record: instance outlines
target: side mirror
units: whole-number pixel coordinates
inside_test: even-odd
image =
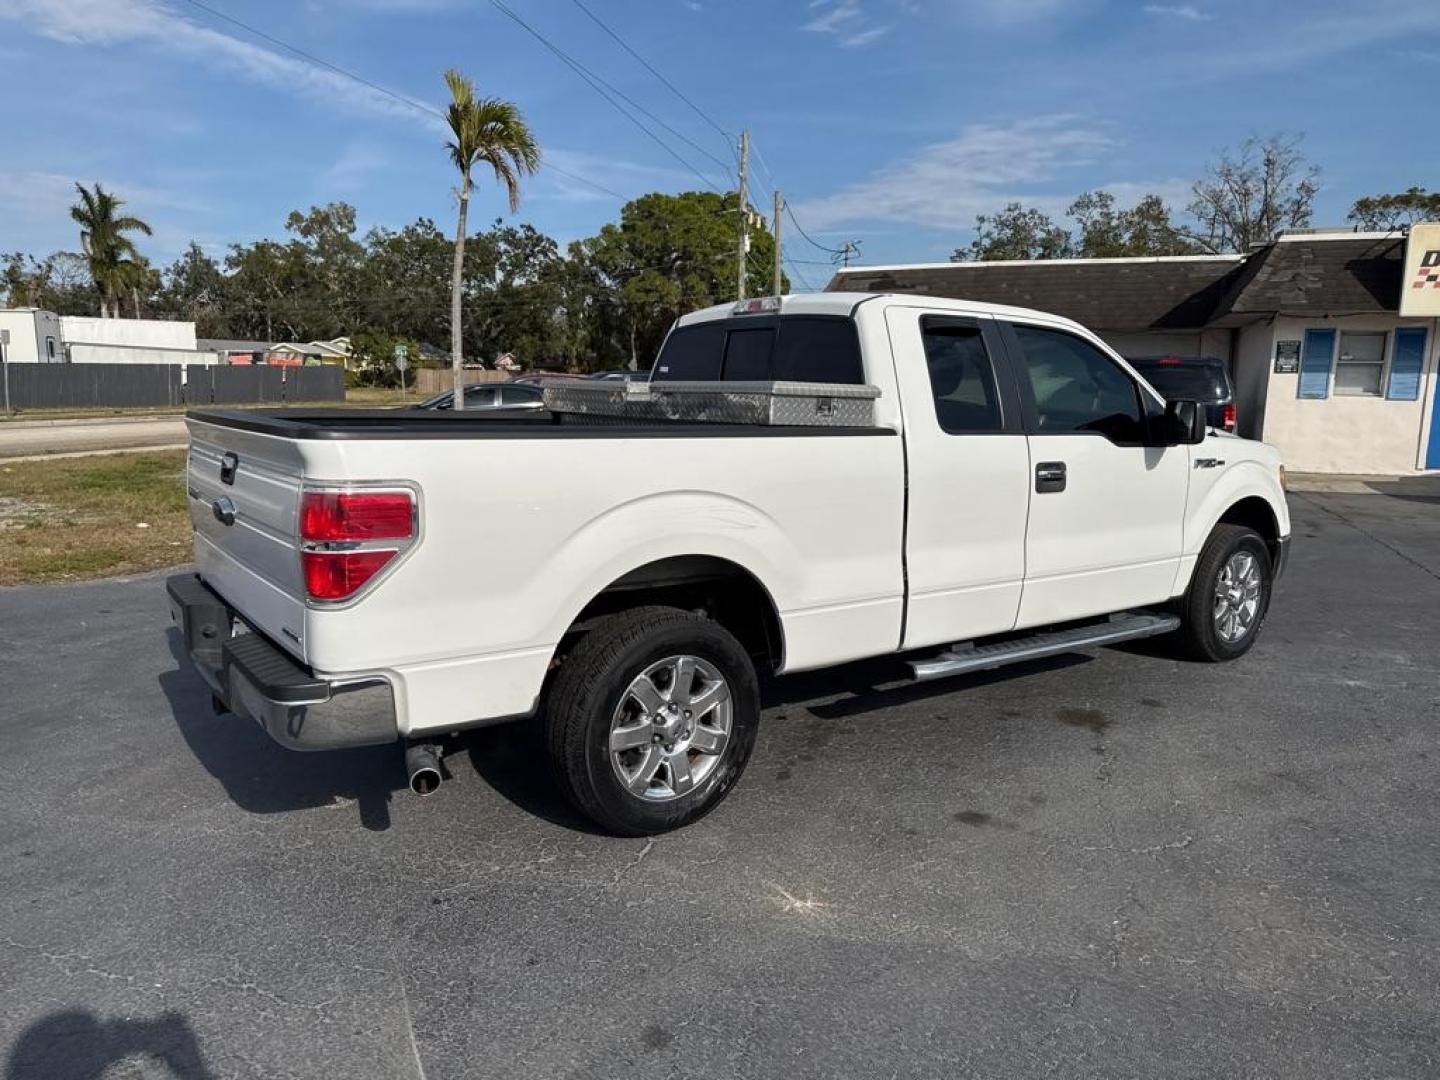
[[[1208,429],[1207,416],[1204,406],[1197,400],[1168,400],[1165,411],[1166,433],[1168,437],[1165,441],[1167,445],[1196,445],[1204,442]]]

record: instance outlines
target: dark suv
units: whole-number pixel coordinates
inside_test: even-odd
[[[1225,363],[1213,357],[1163,355],[1125,358],[1166,400],[1197,400],[1206,406],[1208,423],[1212,427],[1231,432],[1236,431],[1236,412],[1233,387]]]

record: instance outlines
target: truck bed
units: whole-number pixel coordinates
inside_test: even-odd
[[[578,415],[504,409],[466,412],[333,408],[317,409],[290,409],[248,410],[191,410],[187,419],[233,429],[300,440],[349,440],[639,438],[734,438],[896,436],[897,431],[882,427],[735,424],[691,421],[648,421],[604,422]]]

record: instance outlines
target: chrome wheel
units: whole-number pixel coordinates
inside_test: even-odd
[[[1253,629],[1259,608],[1262,579],[1260,564],[1252,552],[1242,550],[1234,553],[1222,567],[1216,581],[1213,616],[1216,633],[1226,644],[1233,645],[1247,636]]]
[[[609,738],[610,760],[619,780],[632,795],[649,800],[664,801],[684,796],[706,780],[720,762],[731,734],[733,708],[729,686],[717,667],[700,657],[679,654],[651,664],[630,683],[612,715]]]

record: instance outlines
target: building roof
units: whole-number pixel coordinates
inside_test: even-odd
[[[1405,241],[1400,234],[1300,234],[1285,235],[1252,253],[1221,304],[1220,316],[1251,316],[1263,314],[1328,315],[1396,312],[1399,308]]]
[[[1092,328],[1197,328],[1212,321],[1233,280],[1245,264],[1244,256],[1167,257],[1135,259],[1089,259],[927,264],[912,266],[862,267],[839,271],[827,290],[892,292],[960,299],[1036,309],[1064,316]]]
[[[1275,314],[1310,316],[1398,312],[1406,238],[1400,233],[1363,233],[1340,230],[1292,230],[1244,255],[974,262],[848,268],[837,273],[826,291],[868,291],[912,294],[1029,307],[1061,315],[1099,330],[1196,329],[1209,325],[1237,325]]]

